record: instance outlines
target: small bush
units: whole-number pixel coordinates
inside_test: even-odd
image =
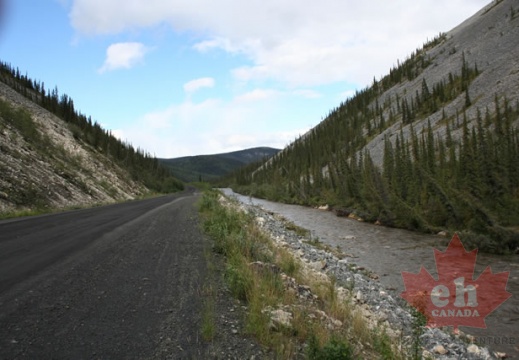
[[[245,266],[238,264],[229,263],[226,268],[225,278],[234,297],[241,300],[246,301],[248,300],[248,294],[252,286],[252,279],[251,275],[244,271]],[[240,262],[240,258],[233,261],[236,262]]]
[[[347,343],[343,341],[333,338],[321,347],[318,342],[317,338],[313,334],[309,340],[307,354],[309,360],[343,360],[354,359],[352,350],[351,346]]]

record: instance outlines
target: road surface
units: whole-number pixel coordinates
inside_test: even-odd
[[[192,191],[162,197],[64,213],[0,221],[0,359],[108,359],[201,358],[208,345],[200,338],[202,298],[200,292],[207,270],[207,262],[204,255],[208,240],[200,233],[195,203],[198,196]]]

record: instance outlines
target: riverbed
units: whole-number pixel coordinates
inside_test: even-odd
[[[345,253],[352,262],[377,274],[382,285],[398,296],[404,289],[401,273],[406,272],[418,273],[422,265],[433,277],[437,278],[434,250],[446,251],[446,239],[440,236],[423,234],[401,229],[390,228],[343,217],[337,217],[333,212],[306,207],[272,202],[233,193],[231,189],[222,189],[226,195],[235,197],[243,203],[253,204],[280,215],[297,225],[309,230],[314,238]],[[504,256],[485,254],[478,254],[474,276],[475,280],[488,265],[494,274],[505,271],[510,272],[506,290],[513,295],[486,318],[487,329],[459,328],[464,332],[475,336],[478,344],[507,354],[510,358],[519,359],[519,255]]]

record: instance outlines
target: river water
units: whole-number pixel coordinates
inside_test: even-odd
[[[258,205],[267,210],[281,215],[295,224],[311,231],[312,236],[320,241],[333,247],[337,247],[350,256],[352,262],[376,273],[381,283],[398,296],[404,289],[401,271],[418,273],[422,264],[433,277],[437,278],[434,250],[446,251],[445,238],[439,236],[422,234],[410,231],[385,227],[336,216],[331,212],[295,205],[277,203],[236,194],[230,189],[222,189],[226,195],[234,196],[243,203]],[[478,254],[474,277],[477,278],[486,267],[490,266],[494,274],[503,271],[510,271],[507,290],[512,296],[486,318],[487,329],[466,328],[460,327],[461,330],[476,337],[477,342],[482,345],[486,345],[497,351],[506,352],[510,358],[519,359],[519,255],[503,256]]]

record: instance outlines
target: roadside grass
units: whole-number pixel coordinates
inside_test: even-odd
[[[111,202],[97,202],[88,204],[78,205],[73,205],[62,207],[55,208],[44,205],[40,205],[36,204],[35,206],[26,208],[18,209],[7,211],[0,213],[0,220],[4,220],[22,217],[43,215],[48,214],[52,214],[84,209],[93,208],[120,203],[123,203],[131,201],[143,200],[157,197],[165,195],[160,193],[153,192],[149,192],[136,197],[130,200],[119,200]]]
[[[217,190],[205,191],[199,202],[199,209],[202,216],[204,231],[211,236],[214,242],[213,251],[226,256],[225,279],[234,297],[244,301],[248,308],[245,321],[246,331],[264,345],[275,350],[279,359],[290,359],[303,353],[310,359],[406,359],[406,354],[397,348],[396,341],[388,336],[384,328],[380,326],[373,327],[352,302],[350,297],[346,299],[338,294],[334,278],[317,276],[307,271],[298,259],[282,246],[277,246],[256,224],[252,215],[237,209],[239,205],[223,197]],[[297,284],[308,286],[317,297],[316,301],[309,303],[301,300],[296,291],[286,286],[285,281],[287,277],[294,278]],[[288,323],[274,322],[271,315],[275,309],[283,309],[291,315]]]
[[[204,250],[204,256],[207,266],[207,274],[201,289],[200,294],[203,303],[202,312],[201,332],[202,336],[205,341],[212,341],[216,334],[216,303],[217,291],[215,287],[216,282],[215,279],[217,268],[210,248],[206,246]]]

